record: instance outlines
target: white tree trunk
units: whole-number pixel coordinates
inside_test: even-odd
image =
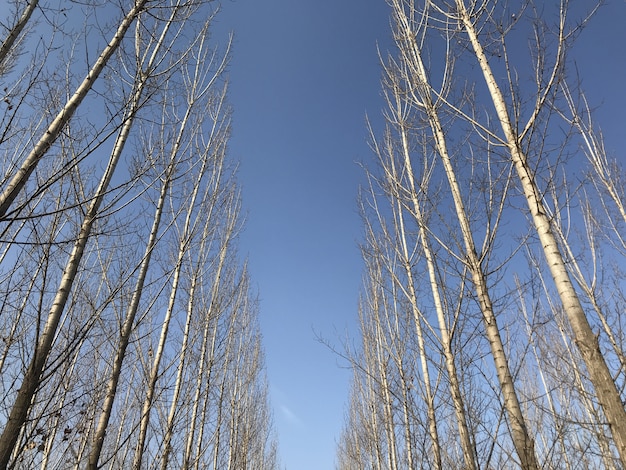
[[[122,20],[114,36],[101,53],[97,60],[75,92],[55,118],[29,154],[25,159],[15,175],[0,194],[0,220],[4,219],[18,194],[24,186],[41,159],[53,144],[72,117],[74,113],[96,81],[111,57],[123,40],[128,29],[143,9],[148,0],[138,0]]]
[[[576,344],[584,360],[610,428],[623,465],[626,465],[626,412],[618,390],[599,347],[598,340],[592,330],[578,296],[573,286],[563,257],[551,227],[550,220],[544,206],[531,169],[509,116],[507,105],[491,69],[476,30],[462,0],[456,0],[459,17],[469,38],[486,83],[511,155],[535,228],[540,240],[547,263],[574,335]]]
[[[471,274],[484,322],[486,334],[494,361],[510,426],[512,439],[523,469],[530,470],[538,469],[533,442],[528,433],[502,341],[486,279],[476,247],[457,178],[448,153],[446,138],[433,98],[433,93],[427,72],[422,60],[420,49],[416,41],[417,32],[412,30],[410,21],[401,2],[395,0],[392,4],[398,24],[399,33],[404,43],[399,45],[414,76],[411,91],[415,105],[421,108],[427,117],[436,149],[444,168],[453,200],[460,229],[465,247],[465,261]]]
[[[88,241],[91,235],[91,231],[116,168],[125,141],[118,141],[119,152],[113,151],[104,174],[87,210],[71,254],[64,270],[61,281],[41,335],[38,339],[34,354],[27,369],[13,405],[10,415],[0,439],[0,469],[7,466],[19,434],[19,430],[26,420],[32,399],[40,383],[40,378],[51,350],[56,333],[69,296]]]
[[[11,29],[0,47],[0,76],[3,76],[5,62],[25,26],[28,22],[39,3],[38,0],[31,0],[24,9],[19,19]]]

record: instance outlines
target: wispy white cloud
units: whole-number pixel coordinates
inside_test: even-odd
[[[290,409],[286,406],[286,405],[282,404],[280,406],[280,410],[285,420],[291,424],[301,426],[302,422],[298,416]]]

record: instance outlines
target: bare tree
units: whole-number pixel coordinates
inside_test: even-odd
[[[5,219],[9,210],[15,199],[28,180],[42,158],[53,144],[72,117],[74,113],[96,81],[111,57],[120,45],[130,27],[144,8],[148,0],[141,0],[136,2],[130,10],[121,21],[113,37],[103,50],[83,81],[52,122],[32,150],[24,160],[17,171],[0,194],[0,220]]]
[[[13,24],[9,26],[6,37],[3,41],[0,47],[0,76],[4,75],[9,68],[12,61],[15,61],[15,57],[10,54],[16,50],[16,44],[19,44],[22,33],[26,25],[31,18],[34,11],[39,3],[38,0],[32,0],[24,7],[21,13],[16,9],[16,20]],[[17,4],[14,8],[18,8]]]
[[[210,197],[210,193],[203,189],[203,183],[205,179],[205,172],[208,168],[208,159],[213,156],[213,145],[210,141],[201,154],[205,159],[193,163],[199,167],[196,179],[192,184],[191,195],[181,208],[173,207],[173,212],[183,218],[183,222],[180,228],[178,252],[174,262],[171,290],[163,321],[158,345],[155,351],[145,398],[142,411],[139,436],[133,467],[139,469],[141,462],[155,389],[157,379],[161,373],[159,369],[160,363],[163,356],[169,328],[175,306],[184,259],[187,255],[192,246],[191,241],[197,231],[198,225],[203,218],[211,216],[211,211],[206,213],[197,209],[196,205],[203,206],[197,199],[203,196]],[[171,148],[171,156],[166,169],[165,179],[171,179],[177,169],[181,153],[186,157],[188,145],[182,138],[187,131],[187,126],[195,125],[190,119],[195,103],[210,89],[211,79],[204,83],[195,81],[205,78],[205,73],[200,69],[204,61],[198,60],[192,73],[189,94],[187,101],[189,105],[180,122],[177,132],[177,136]],[[218,187],[219,185],[219,164],[216,171]],[[192,156],[196,154],[196,147],[191,147]],[[218,141],[217,148],[224,148]],[[219,116],[221,102],[217,111]],[[224,138],[221,134],[216,138]]]
[[[232,467],[276,468],[277,460],[255,303],[251,296],[247,274],[236,251],[236,236],[242,223],[234,168],[226,155],[231,123],[224,72],[232,38],[220,49],[208,37],[217,8],[208,2],[171,1],[133,2],[100,55],[81,85],[74,87],[74,75],[82,63],[69,48],[66,80],[38,86],[59,71],[47,46],[38,54],[17,56],[18,46],[39,8],[31,1],[32,11],[12,22],[8,64],[16,56],[27,73],[9,92],[17,105],[2,117],[1,141],[17,144],[3,164],[4,212],[0,256],[0,316],[4,340],[0,351],[1,399],[6,418],[0,445],[2,467],[120,468],[135,465],[200,467],[213,460],[213,443],[221,439],[220,462],[225,461],[229,442]],[[34,115],[30,105],[38,99],[38,89],[50,94],[49,109],[62,109],[61,113]],[[75,119],[84,100],[104,108],[103,119]],[[17,127],[22,121],[49,137],[31,141]],[[80,36],[51,21],[50,29],[80,41]],[[100,170],[102,151],[110,145],[108,164]],[[213,418],[220,412],[224,416],[216,435]],[[35,56],[49,60],[50,69],[36,62]],[[101,6],[91,3],[84,8],[95,14]],[[134,23],[134,38],[125,37]],[[160,321],[160,333],[152,328]]]
[[[99,458],[115,396],[123,362],[137,312],[147,272],[150,266],[151,256],[157,241],[164,208],[170,187],[173,183],[174,175],[177,168],[178,154],[181,144],[182,136],[186,131],[187,119],[183,118],[180,127],[178,140],[171,150],[172,157],[161,178],[162,183],[148,242],[138,275],[131,303],[129,305],[120,336],[120,341],[108,388],[107,397],[95,436],[94,443],[90,458],[90,468],[96,468]],[[190,82],[188,114],[201,103],[208,93],[213,93],[212,85],[223,69],[224,61],[213,71],[214,75],[207,77],[203,67],[210,70],[212,63],[207,58],[207,52],[204,43],[204,36],[208,22],[200,36],[199,49],[197,61],[191,65],[193,72],[189,76]],[[142,69],[151,70],[159,58],[164,39],[168,30],[179,13],[177,8],[181,8],[180,2],[172,11],[170,18],[163,26],[163,30],[156,44],[152,49],[148,62]],[[195,187],[196,194],[201,188],[200,183],[203,179],[208,165],[208,159],[212,158],[215,145],[219,148],[224,145],[219,142],[214,144],[210,139],[200,156],[200,169]],[[224,94],[221,94],[214,112],[221,120]],[[215,139],[224,139],[223,133],[215,132]],[[180,22],[175,26],[179,29],[185,27],[185,22]],[[220,130],[218,126],[214,124],[214,129]],[[141,41],[137,36],[136,41]],[[163,115],[167,115],[165,109]]]
[[[451,395],[455,408],[466,468],[475,468],[476,456],[467,426],[467,419],[454,358],[449,325],[453,317],[446,312],[441,293],[442,283],[438,273],[437,260],[432,249],[423,199],[428,192],[429,180],[432,174],[432,168],[425,160],[423,173],[420,183],[416,183],[411,160],[410,135],[411,107],[403,104],[400,77],[391,63],[386,70],[387,104],[386,116],[390,126],[397,134],[399,146],[395,146],[391,128],[385,134],[385,140],[382,145],[378,145],[372,131],[370,132],[373,148],[384,174],[390,198],[395,200],[395,218],[399,226],[400,246],[406,273],[406,292],[412,306],[416,323],[423,321],[424,317],[418,306],[419,301],[412,272],[417,262],[409,257],[403,212],[407,211],[410,218],[414,219],[418,229],[419,237],[414,243],[421,246],[426,263],[433,301],[433,306],[437,314],[437,323],[440,333],[440,343],[445,359]],[[431,421],[436,422],[433,399],[429,397]],[[383,221],[379,212],[375,217]],[[431,429],[431,435],[436,437],[436,432]]]
[[[515,387],[494,310],[492,297],[489,291],[484,261],[489,249],[488,244],[483,247],[483,251],[478,251],[457,175],[452,162],[452,156],[448,146],[446,132],[440,114],[441,101],[445,100],[449,86],[447,77],[452,71],[452,58],[448,57],[440,91],[431,84],[431,79],[422,56],[422,43],[428,36],[428,30],[431,20],[428,6],[421,11],[411,2],[392,1],[391,5],[395,26],[395,37],[399,52],[401,64],[398,69],[404,72],[405,89],[395,91],[405,93],[408,106],[414,106],[424,117],[430,128],[430,136],[445,172],[457,217],[465,252],[462,256],[465,260],[474,285],[484,322],[486,335],[488,339],[495,364],[510,425],[512,438],[523,468],[538,468],[532,440],[529,435]],[[488,227],[487,242],[495,235],[495,227]],[[404,99],[399,95],[396,100]]]
[[[471,45],[481,70],[500,124],[504,139],[517,173],[535,229],[543,247],[545,257],[569,322],[577,345],[585,362],[623,463],[626,465],[626,412],[620,395],[578,295],[572,283],[565,260],[559,245],[533,169],[524,150],[526,136],[536,129],[538,117],[550,103],[549,99],[562,76],[564,54],[570,32],[566,30],[567,1],[561,2],[559,14],[558,45],[551,71],[546,78],[538,68],[537,98],[534,108],[526,123],[519,127],[512,117],[517,115],[518,103],[507,103],[492,69],[479,34],[478,18],[488,12],[481,6],[473,2],[468,9],[463,0],[457,0],[454,18],[461,23]],[[513,84],[509,82],[508,86],[512,88]]]
[[[338,452],[343,469],[390,464],[375,455],[387,455],[385,425],[428,408],[435,410],[426,421],[436,422],[438,430],[411,428],[412,439],[440,442],[442,467],[463,460],[466,468],[521,466],[526,469],[557,465],[618,467],[616,452],[623,458],[624,329],[618,315],[624,298],[620,262],[624,256],[622,168],[608,156],[600,133],[594,129],[589,106],[581,93],[576,99],[566,76],[566,52],[594,12],[593,4],[584,13],[565,2],[549,7],[529,2],[512,5],[503,2],[390,0],[396,53],[384,58],[385,131],[381,139],[369,128],[377,166],[368,170],[369,187],[362,205],[366,231],[367,292],[379,299],[389,297],[379,305],[398,305],[414,314],[414,343],[409,342],[396,314],[383,319],[380,308],[361,308],[363,352],[349,354],[355,373],[349,413]],[[421,395],[403,392],[408,367],[401,359],[401,344],[410,344],[428,364],[421,367]],[[523,35],[530,24],[531,55],[507,47]],[[424,375],[433,370],[449,387],[425,387]],[[451,410],[456,418],[456,432],[439,418]],[[367,413],[371,404],[370,393],[380,400],[377,413]],[[577,178],[573,168],[587,167],[586,179]],[[461,449],[455,461],[450,441]],[[383,413],[386,402],[392,403],[393,413]],[[479,312],[483,327],[474,320]]]

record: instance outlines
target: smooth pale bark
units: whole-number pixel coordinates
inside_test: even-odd
[[[176,166],[173,160],[165,170],[151,230],[139,271],[136,283],[122,328],[110,378],[108,383],[106,396],[94,438],[93,446],[89,457],[88,468],[96,470],[98,464],[117,389],[126,352],[134,326],[135,319],[143,291],[144,284],[150,265],[151,257],[157,242],[162,215]],[[160,60],[161,50],[166,47],[165,38],[180,10],[182,2],[178,2],[172,9],[169,19],[165,21],[160,34],[155,41],[152,51],[142,69],[147,70],[153,70],[155,63]],[[131,118],[126,121],[119,136],[127,136],[133,122],[133,118],[137,111],[149,77],[142,72],[138,78],[132,105]],[[192,95],[197,92],[199,96],[195,96],[190,104],[187,114],[195,102],[204,95],[204,90],[200,90],[196,81]],[[194,67],[196,80],[200,75],[199,71],[204,67],[204,62],[198,59]],[[173,151],[176,152],[180,145],[180,139],[184,130],[186,120],[184,119],[179,134],[179,140]],[[136,39],[137,50],[139,50],[140,37],[137,32]],[[203,170],[206,166],[206,154],[203,163]],[[205,41],[201,40],[200,45],[200,50]],[[151,48],[144,46],[147,51]],[[222,71],[220,67],[218,74]]]
[[[238,288],[241,290],[242,300],[240,322],[237,326],[236,332],[238,344],[232,359],[234,366],[229,373],[229,384],[230,404],[228,412],[230,416],[229,432],[230,436],[228,463],[227,467],[234,470],[252,468],[263,470],[266,451],[266,428],[264,419],[266,403],[265,387],[261,388],[263,360],[259,334],[255,316],[256,310],[253,302],[249,295],[247,275],[244,271],[242,281]]]
[[[486,334],[494,361],[508,419],[513,443],[520,460],[521,467],[526,470],[535,470],[539,468],[535,454],[533,440],[530,438],[512,377],[496,318],[484,271],[476,247],[457,178],[449,156],[445,133],[439,117],[428,75],[422,60],[421,51],[416,39],[416,32],[411,29],[411,21],[407,16],[400,1],[394,0],[392,4],[398,27],[399,46],[410,70],[415,76],[411,91],[416,106],[420,107],[427,116],[436,150],[444,167],[455,209],[465,248],[465,261],[470,272],[482,315]]]
[[[104,49],[82,82],[40,138],[13,177],[0,194],[0,220],[4,219],[17,196],[28,180],[42,158],[54,143],[74,114],[76,110],[96,81],[111,57],[118,48],[124,38],[127,31],[144,8],[148,0],[137,0],[132,8],[121,21],[114,36]],[[0,463],[3,459],[0,455]]]
[[[372,260],[368,271],[369,281],[367,289],[386,289],[381,268],[385,271],[393,282],[392,292],[389,299],[384,300],[385,296],[381,293],[372,293],[369,307],[367,312],[377,331],[381,327],[385,332],[376,332],[376,344],[379,349],[383,344],[385,352],[392,357],[402,384],[401,390],[405,400],[400,400],[400,406],[403,410],[405,433],[405,456],[401,459],[413,466],[414,454],[420,455],[411,439],[411,412],[407,390],[413,385],[406,379],[405,374],[414,374],[404,369],[406,351],[398,345],[416,338],[418,358],[422,373],[421,377],[424,393],[423,397],[427,411],[427,427],[431,444],[428,454],[432,456],[435,468],[442,468],[441,448],[435,413],[435,402],[428,364],[428,357],[424,336],[425,318],[419,307],[415,276],[412,267],[414,261],[409,253],[407,231],[405,226],[403,200],[399,193],[403,190],[395,165],[393,145],[386,139],[389,148],[386,154],[378,147],[376,140],[372,134],[372,144],[383,168],[389,184],[393,188],[387,195],[394,215],[393,226],[394,233],[390,233],[380,209],[375,202],[376,192],[370,179],[371,206],[374,212],[372,218],[378,220],[383,233],[382,237],[377,238],[371,221],[363,208],[367,232],[368,246],[362,256],[367,260]],[[401,323],[399,312],[406,308],[397,304],[402,297],[406,298],[410,307],[410,332],[400,331],[397,326]],[[387,319],[381,319],[377,308],[383,309]],[[390,254],[385,251],[384,243],[389,243]],[[394,389],[393,396],[398,399],[398,392]]]
[[[409,396],[411,387],[410,378],[408,380],[404,372],[404,364],[399,364],[399,372],[402,394],[402,401],[401,403],[403,420],[404,434],[404,441],[406,457],[406,462],[409,468],[411,469],[415,467],[414,461],[413,438],[413,433],[411,425],[411,419],[412,411],[410,405],[410,400]]]
[[[384,440],[380,438],[381,428],[379,421],[378,411],[381,404],[381,400],[377,388],[379,379],[378,374],[374,369],[378,367],[371,358],[373,349],[371,335],[364,326],[364,320],[362,320],[362,330],[364,333],[364,348],[365,363],[364,368],[366,383],[365,387],[366,393],[365,405],[367,406],[366,416],[370,431],[366,443],[373,446],[376,450],[374,455],[376,467],[378,469],[391,467],[390,462],[389,451],[385,454],[382,447]],[[386,436],[388,441],[387,428],[383,427]]]
[[[349,412],[347,421],[344,425],[342,436],[340,443],[340,461],[339,470],[346,470],[354,468],[362,468],[366,466],[362,462],[366,459],[372,447],[363,445],[364,440],[363,435],[368,431],[362,419],[363,410],[366,406],[361,377],[356,367],[353,371],[350,399]]]
[[[96,470],[102,449],[113,406],[115,400],[123,363],[134,326],[134,322],[143,290],[144,283],[149,269],[151,257],[157,241],[162,214],[171,180],[171,174],[167,174],[163,178],[164,182],[161,188],[159,199],[156,206],[153,222],[145,252],[142,260],[133,294],[123,323],[110,377],[107,385],[107,389],[101,413],[98,420],[92,448],[89,457],[87,469]]]
[[[195,211],[199,195],[202,190],[205,194],[199,197],[209,198],[207,192],[213,189],[219,192],[221,184],[221,153],[225,146],[225,142],[216,141],[225,137],[220,131],[222,107],[225,102],[226,86],[218,95],[218,104],[213,111],[217,113],[208,140],[204,145],[203,154],[196,157],[201,159],[201,168],[194,183],[192,193],[186,205],[187,212],[180,237],[177,258],[174,265],[173,279],[168,304],[162,324],[160,338],[154,357],[145,398],[142,409],[137,445],[133,462],[133,468],[137,469],[141,467],[150,415],[156,384],[159,374],[159,367],[164,351],[179,286],[183,260],[190,248],[190,242],[196,227],[202,218],[211,218],[210,214],[216,209],[209,204],[209,214],[200,214]],[[192,68],[192,73],[188,75],[187,107],[179,125],[177,134],[171,149],[170,164],[173,172],[177,165],[177,161],[180,157],[179,153],[187,145],[184,140],[185,134],[189,131],[188,126],[193,126],[192,115],[200,104],[212,90],[213,85],[224,70],[228,54],[226,53],[213,74],[207,74],[208,69],[213,63],[214,56],[205,61],[200,58],[206,58],[205,34],[200,37],[198,49],[199,58]],[[213,152],[217,152],[218,160],[212,184],[204,188],[202,186]],[[192,131],[199,132],[202,127],[194,127]]]
[[[198,365],[198,373],[195,388],[190,424],[188,429],[182,467],[183,470],[188,470],[194,460],[193,449],[194,439],[197,427],[199,428],[198,433],[198,441],[202,443],[204,427],[203,425],[198,425],[197,422],[204,424],[202,418],[206,415],[206,411],[208,398],[208,393],[205,393],[202,397],[204,381],[206,376],[206,383],[213,383],[212,376],[216,348],[216,344],[218,340],[218,320],[217,315],[212,316],[213,308],[209,308],[209,313],[205,315],[202,344],[200,352],[200,361]],[[198,462],[201,454],[197,453],[194,461]],[[212,300],[210,307],[214,305]]]
[[[440,282],[437,276],[435,264],[435,257],[431,248],[426,229],[426,225],[415,189],[405,133],[402,132],[403,149],[407,166],[407,175],[409,179],[414,213],[419,227],[419,235],[426,260],[431,290],[439,327],[450,388],[451,395],[454,406],[464,459],[465,467],[469,470],[474,470],[478,469],[476,450],[471,441],[463,397],[457,372],[451,338],[439,290]]]
[[[237,217],[237,211],[229,211],[229,218],[226,233],[220,249],[217,266],[214,274],[209,297],[208,309],[204,314],[204,327],[202,337],[202,345],[200,351],[200,361],[198,365],[198,372],[189,428],[188,428],[182,468],[185,470],[189,468],[192,457],[192,449],[195,431],[199,417],[199,412],[202,389],[206,374],[206,383],[212,384],[213,363],[215,359],[219,320],[222,312],[218,311],[218,297],[223,281],[222,274],[226,266],[226,262],[230,244],[234,235]],[[211,227],[205,225],[205,241],[207,237],[206,233]],[[199,431],[200,437],[203,431]],[[208,371],[207,367],[206,362],[208,362]]]
[[[220,246],[216,269],[214,274],[209,301],[209,310],[205,313],[206,317],[200,359],[197,371],[198,376],[192,408],[190,424],[183,457],[183,468],[188,468],[191,449],[198,411],[199,393],[202,383],[204,365],[208,340],[208,328],[214,316],[219,318],[219,313],[214,310],[220,290],[222,279],[222,273],[225,268],[230,245],[235,232],[238,214],[234,204],[235,200],[230,197],[225,208],[226,226],[226,232]],[[211,239],[210,234],[213,230],[214,221],[210,214],[213,209],[213,205],[207,208],[209,215],[206,219],[201,242],[198,250],[200,254],[191,281],[187,312],[187,317],[181,350],[174,393],[168,417],[163,445],[163,458],[161,466],[162,470],[167,470],[171,450],[170,443],[173,436],[174,422],[175,415],[179,407],[178,402],[183,379],[183,373],[188,353],[188,346],[191,323],[196,308],[195,301],[196,289],[201,279],[201,274],[204,268],[203,263],[207,262],[205,254],[209,247]],[[213,344],[214,349],[216,337],[214,333]],[[210,383],[210,369],[207,381]],[[212,358],[215,351],[211,351]]]
[[[31,17],[38,4],[38,0],[31,0],[26,7],[15,24],[10,30],[6,38],[0,47],[0,74],[2,76],[3,66],[11,50],[14,46],[18,38]]]
[[[415,388],[416,361],[413,353],[413,334],[415,326],[412,317],[408,315],[401,300],[406,291],[400,283],[400,279],[394,275],[395,285],[391,285],[391,295],[381,297],[386,298],[381,315],[376,315],[376,328],[381,331],[377,338],[377,342],[390,359],[389,364],[390,374],[393,382],[392,395],[394,400],[393,405],[394,410],[400,408],[402,413],[395,413],[399,422],[396,426],[404,428],[404,445],[398,442],[397,448],[399,462],[406,462],[409,468],[415,468],[416,457],[423,453],[415,447],[413,427],[416,425],[413,394],[411,390]],[[419,351],[420,363],[424,368],[425,351]],[[430,379],[423,378],[424,387],[430,387]],[[384,259],[381,264],[386,264],[390,261],[395,266],[395,260]],[[431,407],[427,390],[426,394],[427,407]],[[429,422],[429,432],[434,429]],[[418,334],[422,333],[421,324]],[[421,317],[422,312],[416,312]],[[430,417],[431,410],[427,409]],[[399,433],[395,433],[400,440]],[[431,450],[436,447],[432,445]],[[385,268],[390,269],[390,265]]]
[[[573,332],[576,344],[586,365],[600,404],[604,412],[623,465],[626,465],[626,412],[619,393],[599,346],[598,339],[591,328],[577,293],[570,279],[566,264],[553,231],[532,171],[508,112],[508,107],[492,71],[473,22],[462,0],[456,0],[458,14],[470,41],[487,86],[503,132],[537,233],[551,274],[567,317]]]
[[[407,281],[406,284],[406,294],[411,307],[418,345],[418,349],[423,378],[428,418],[428,427],[431,441],[434,466],[437,470],[442,468],[441,449],[437,427],[437,420],[435,412],[435,405],[430,376],[427,363],[427,356],[422,325],[422,314],[418,305],[418,296],[415,288],[415,284],[406,236],[406,231],[402,205],[400,201],[396,201],[396,206],[398,229],[398,233],[400,244],[400,251],[401,261]]]
[[[160,372],[160,363],[165,351],[165,346],[168,336],[170,323],[173,315],[180,281],[184,257],[189,249],[189,238],[193,227],[192,212],[198,192],[200,188],[196,183],[179,242],[178,253],[176,258],[168,303],[163,320],[158,345],[154,354],[154,359],[151,368],[145,397],[142,408],[138,439],[132,469],[140,470],[144,452],[146,438],[154,396],[156,392],[156,385]],[[170,162],[168,166],[168,174],[173,174],[177,166],[179,157],[178,152],[181,145],[183,133],[186,127],[191,109],[190,106],[180,126],[178,136],[173,148]]]
[[[20,429],[25,423],[31,402],[40,383],[40,378],[51,350],[56,333],[84,253],[85,248],[90,237],[93,225],[98,215],[101,204],[107,191],[126,140],[116,140],[116,148],[112,153],[105,171],[87,210],[74,246],[64,270],[58,289],[41,335],[38,339],[34,354],[25,373],[23,380],[14,402],[7,422],[0,438],[0,469],[7,466],[16,443]]]
[[[161,470],[167,470],[170,456],[173,450],[171,446],[171,442],[174,434],[175,419],[180,407],[179,399],[183,385],[185,369],[189,352],[190,331],[195,304],[194,305],[197,285],[197,276],[191,280],[191,285],[189,291],[189,296],[187,308],[187,316],[183,333],[183,338],[180,349],[179,360],[173,394],[168,414],[163,442],[162,446],[163,450],[161,465]]]
[[[477,469],[477,459],[475,449],[471,441],[468,425],[453,352],[451,348],[451,340],[440,292],[440,284],[436,274],[435,257],[432,251],[427,233],[427,225],[423,216],[410,156],[408,129],[403,114],[399,90],[393,82],[393,71],[388,70],[392,82],[389,86],[392,97],[388,101],[388,107],[390,123],[397,131],[400,137],[401,145],[401,160],[404,167],[401,173],[407,179],[405,184],[394,164],[394,149],[391,143],[387,144],[390,163],[386,163],[383,159],[381,150],[376,147],[376,151],[387,174],[390,184],[398,188],[395,195],[398,200],[407,197],[410,201],[410,208],[419,228],[419,238],[426,260],[434,306],[436,311],[441,340],[450,386],[451,395],[455,410],[465,465],[467,469]],[[402,234],[402,254],[408,279],[408,293],[416,321],[421,317],[417,303],[417,295],[415,291],[413,277],[411,270],[404,228]],[[399,224],[403,227],[402,206],[397,208]],[[436,425],[431,425],[431,439],[437,438]],[[435,423],[434,409],[429,404],[429,414],[431,420]],[[425,191],[428,184],[426,180],[421,186],[421,191]],[[440,455],[439,451],[435,450],[435,456]],[[439,457],[437,465],[441,466],[441,461]]]
[[[194,470],[198,470],[202,462],[201,457],[207,454],[207,446],[205,446],[205,425],[198,425],[199,428],[195,443],[195,449],[186,455],[190,456],[195,455],[193,462],[193,466]],[[207,422],[209,413],[211,396],[207,392],[208,388],[199,390],[202,392],[200,411],[198,414],[198,422],[203,424]],[[219,325],[216,321],[214,331],[215,335],[212,339],[212,351],[216,350],[215,346],[217,341],[221,339],[217,334]],[[213,360],[215,356],[210,356],[211,358],[208,365],[210,372],[213,372],[214,368]],[[194,439],[192,435],[190,439]],[[216,383],[213,380],[211,383]],[[218,419],[218,424],[220,423]]]
[[[379,383],[382,402],[383,414],[383,423],[389,448],[387,455],[388,459],[387,466],[390,470],[396,470],[398,467],[398,453],[396,444],[397,440],[395,430],[396,426],[393,409],[393,398],[391,393],[388,375],[389,361],[385,352],[382,347],[383,342],[378,311],[373,314],[376,316],[373,327],[374,331],[373,348],[375,353],[373,362],[376,369],[378,369],[376,376]]]
[[[230,442],[230,430],[227,425],[229,398],[229,390],[230,377],[228,372],[233,362],[233,351],[236,346],[237,339],[235,334],[238,318],[241,313],[242,292],[238,290],[233,294],[235,297],[225,331],[226,336],[222,362],[218,399],[216,405],[216,411],[214,435],[212,437],[213,444],[212,463],[212,468],[223,468],[222,462],[226,460],[229,464],[231,461],[230,455],[231,451],[230,448],[227,455],[223,457],[223,440]],[[199,435],[196,444],[196,453],[199,457],[203,445]],[[197,459],[194,468],[199,470],[200,466],[200,459]]]
[[[162,325],[158,343],[151,368],[144,401],[142,407],[139,429],[139,433],[132,466],[133,470],[140,470],[144,454],[146,439],[156,388],[157,381],[160,374],[160,363],[165,351],[165,345],[168,337],[169,329],[172,318],[181,275],[182,261],[182,257],[184,253],[183,247],[176,264],[168,303]]]
[[[223,426],[224,405],[226,393],[226,385],[227,379],[226,370],[227,360],[225,359],[221,369],[222,374],[220,383],[219,396],[217,403],[216,418],[216,425],[212,439],[213,443],[212,462],[212,468],[220,468],[221,456],[221,445],[223,434],[222,430]],[[200,461],[199,457],[201,454],[202,444],[201,435],[199,435],[196,444],[196,455],[198,456],[194,466],[194,470],[199,470],[200,466]],[[227,338],[227,343],[225,356],[228,357],[232,343],[232,338],[230,334]]]
[[[234,367],[229,375],[229,394],[228,407],[229,423],[228,429],[229,439],[227,465],[228,469],[248,468],[245,463],[247,450],[242,445],[242,440],[241,436],[244,431],[241,421],[242,408],[246,407],[245,401],[246,397],[244,380],[243,376],[247,373],[245,365],[246,347],[246,335],[244,331],[248,325],[242,327],[241,333],[237,337],[237,345],[232,360]],[[244,318],[247,314],[247,299],[243,299],[244,303],[242,306],[240,315]]]
[[[99,460],[116,394],[123,363],[143,289],[145,280],[150,264],[151,256],[155,247],[162,214],[171,181],[171,174],[165,174],[161,190],[145,252],[140,267],[136,283],[121,331],[119,340],[101,413],[99,417],[89,458],[87,468],[93,470],[97,469]],[[123,144],[128,138],[146,86],[148,76],[140,70],[137,79],[128,117],[118,135],[117,141]],[[175,10],[171,17],[164,27],[157,43],[144,69],[151,70],[157,57],[165,36],[175,15]],[[124,146],[115,144],[114,153],[118,152],[118,159]],[[137,34],[136,41],[138,44],[140,40]]]
[[[8,269],[1,274],[0,287],[2,293],[0,318],[2,322],[2,355],[0,359],[0,375],[4,380],[3,412],[5,417],[11,412],[11,400],[16,398],[15,392],[20,386],[20,379],[28,365],[31,351],[35,348],[33,338],[34,328],[38,334],[46,319],[49,307],[47,296],[53,294],[58,286],[58,279],[47,276],[57,261],[62,266],[63,259],[55,259],[55,244],[57,233],[67,220],[60,214],[56,212],[49,220],[43,221],[39,231],[32,230],[32,224],[24,224],[20,229],[27,227],[31,229],[32,246],[22,246],[7,242],[1,267]],[[13,427],[12,434],[3,434],[3,436],[16,439],[14,443],[3,441],[0,446],[13,445],[10,460],[14,463],[24,456],[25,446],[33,430],[37,428],[42,416],[38,414],[33,414],[28,421],[30,426],[21,425],[14,421],[10,423]],[[59,193],[51,207],[58,208],[64,204],[64,196]],[[49,397],[43,396],[39,405],[46,415],[51,411],[41,404]],[[23,419],[16,408],[12,417],[19,421]],[[7,382],[8,377],[12,377],[11,381]],[[28,409],[24,411],[28,417]],[[18,248],[13,251],[8,248]],[[2,425],[7,426],[6,420]]]
[[[434,305],[437,316],[442,346],[450,387],[450,391],[455,411],[465,466],[469,470],[478,469],[476,451],[471,441],[463,398],[458,377],[450,335],[440,292],[440,282],[437,277],[435,256],[432,250],[427,232],[427,226],[419,198],[410,156],[408,130],[403,118],[401,109],[399,90],[394,87],[391,92],[397,103],[389,102],[389,111],[393,113],[395,122],[393,124],[400,135],[401,145],[401,156],[405,171],[402,172],[407,181],[407,188],[403,185],[394,165],[391,169],[392,173],[388,176],[393,184],[400,186],[410,200],[410,207],[419,229],[419,237],[426,262]],[[425,191],[428,184],[427,179],[421,184],[421,190]],[[404,254],[408,257],[408,252],[405,241],[403,247]],[[417,303],[417,298],[413,288],[411,290],[415,299],[412,303]],[[418,305],[413,305],[414,311]],[[407,264],[406,270],[411,269]]]

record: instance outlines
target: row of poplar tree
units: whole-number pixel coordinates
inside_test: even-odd
[[[395,51],[381,54],[386,128],[381,134],[369,129],[375,158],[359,200],[364,224],[365,281],[359,309],[360,339],[345,351],[354,371],[344,430],[338,444],[337,465],[342,469],[622,468],[626,463],[626,333],[621,317],[626,303],[624,277],[626,211],[623,168],[607,153],[567,54],[595,11],[593,5],[495,0],[389,0]],[[211,1],[139,0],[128,2],[31,2],[11,1],[0,39],[0,149],[2,153],[0,195],[0,468],[165,468],[260,469],[278,467],[255,299],[246,267],[237,252],[237,236],[242,226],[234,163],[227,158],[230,119],[225,72],[231,41],[219,47],[209,36],[219,4]]]
[[[352,389],[336,460],[341,469],[618,469],[626,467],[626,333],[625,316],[626,203],[624,169],[608,152],[577,80],[594,70],[577,70],[571,56],[575,40],[585,41],[585,28],[598,6],[585,2],[470,0],[389,0],[395,50],[382,54],[385,132],[371,131],[371,145],[376,158],[359,199],[366,233],[362,248],[366,269],[359,310],[360,340],[345,349],[353,369]]]
[[[211,468],[215,469],[276,468],[276,444],[272,426],[256,302],[245,263],[237,253],[237,238],[241,227],[240,196],[235,177],[236,165],[227,158],[231,111],[226,100],[228,85],[225,73],[232,40],[220,44],[209,35],[219,6],[211,1],[153,0],[76,2],[31,0],[6,2],[10,9],[3,11],[0,56],[0,150],[0,427],[0,468],[31,469]]]

